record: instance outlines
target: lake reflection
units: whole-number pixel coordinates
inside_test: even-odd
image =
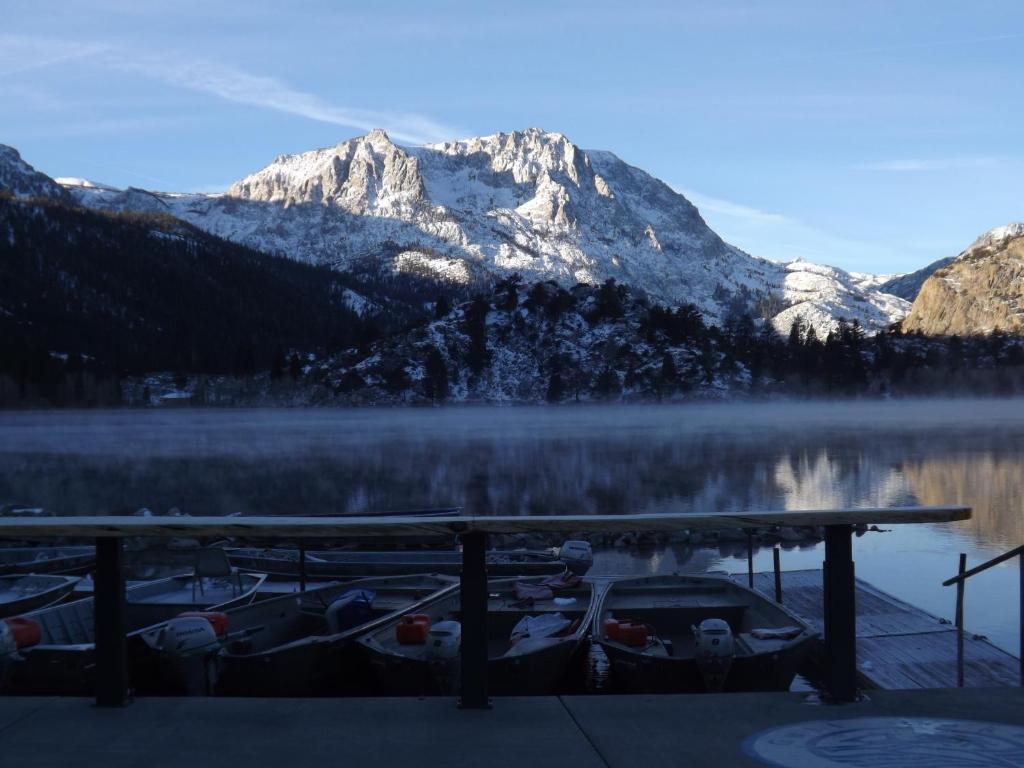
[[[957,551],[969,551],[972,563],[1024,540],[1024,400],[998,400],[600,407],[222,411],[12,412],[0,414],[0,502],[42,507],[60,514],[130,513],[143,506],[159,514],[175,507],[188,514],[260,514],[351,513],[369,510],[458,505],[475,514],[627,513],[674,511],[727,511],[964,503],[974,507],[975,519],[952,526],[913,526],[857,541],[858,573],[943,615],[951,614],[952,593],[931,585],[954,572]],[[624,572],[743,566],[727,552],[666,551],[607,555],[599,565]],[[978,623],[1010,645],[1014,634],[989,620],[994,612],[1015,612],[1015,589],[1006,570],[995,590],[1006,599],[969,588],[968,609],[990,601]],[[784,555],[785,567],[819,567],[821,552],[813,548]],[[927,574],[930,586],[908,596],[906,583]],[[877,550],[878,574],[864,571]]]

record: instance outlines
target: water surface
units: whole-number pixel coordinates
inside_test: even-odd
[[[159,515],[175,508],[194,515],[340,513],[458,504],[474,514],[707,512],[966,503],[974,508],[973,520],[949,525],[899,526],[889,533],[865,535],[854,543],[858,575],[940,616],[952,616],[954,593],[940,582],[955,572],[958,552],[965,551],[971,565],[1024,541],[1024,400],[930,401],[579,407],[314,410],[192,410],[7,412],[0,414],[0,502],[39,507],[61,514],[131,513],[144,506]],[[1017,652],[1017,563],[1009,563],[970,581],[967,594],[968,627]],[[642,573],[746,567],[735,544],[707,550],[673,544],[656,550],[602,553],[596,566],[606,573]],[[783,568],[820,567],[822,552],[820,545],[785,550]],[[757,554],[758,568],[771,568],[770,549]]]

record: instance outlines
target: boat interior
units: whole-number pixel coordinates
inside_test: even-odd
[[[0,565],[12,565],[25,563],[28,568],[34,562],[47,561],[57,559],[79,557],[89,557],[94,555],[95,551],[94,547],[87,546],[71,547],[14,547],[0,548]]]
[[[512,631],[524,617],[560,613],[571,623],[558,637],[580,637],[589,629],[586,625],[594,598],[594,589],[591,583],[583,582],[578,587],[557,590],[556,598],[573,600],[569,605],[556,603],[554,598],[519,600],[514,593],[515,578],[489,582],[487,626],[488,636],[488,656],[492,659],[500,658],[513,650]],[[425,660],[427,644],[399,643],[396,630],[397,619],[366,635],[364,642],[379,650],[408,658]],[[461,595],[456,592],[419,608],[416,613],[429,615],[431,627],[443,621],[461,621]],[[522,580],[528,583],[536,583],[536,580]]]
[[[135,586],[126,590],[127,612],[127,630],[131,633],[173,617],[181,612],[248,601],[265,577],[241,573],[238,577],[215,578],[205,577],[196,583],[191,575],[178,576]],[[92,597],[31,612],[25,615],[41,624],[42,645],[69,645],[90,644],[94,642],[94,601]]]
[[[737,656],[746,656],[778,650],[792,641],[794,637],[759,639],[751,633],[755,630],[781,630],[798,626],[792,616],[766,600],[724,578],[668,577],[656,577],[615,583],[609,589],[602,601],[595,631],[603,641],[619,645],[608,638],[603,629],[605,619],[629,620],[647,625],[650,638],[645,646],[621,646],[630,650],[656,656],[690,658],[694,656],[695,640],[693,628],[706,619],[714,618],[726,621],[732,631]]]
[[[369,621],[373,621],[403,610],[443,589],[453,587],[456,581],[448,578],[423,575],[408,577],[388,577],[344,583],[332,583],[290,595],[283,595],[229,611],[229,633],[247,631],[238,639],[228,644],[227,649],[230,654],[243,655],[263,652],[313,637],[340,637],[356,627],[331,636],[325,615],[332,602],[353,589],[369,590],[374,595],[369,611]]]
[[[14,603],[48,591],[70,590],[73,585],[78,581],[78,577],[40,574],[42,575],[6,575],[0,576],[0,609],[4,604]]]

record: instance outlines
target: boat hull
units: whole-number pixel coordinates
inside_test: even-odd
[[[91,547],[62,547],[44,548],[10,548],[0,549],[0,575],[23,574],[43,574],[76,575],[84,574],[95,566],[95,550]]]
[[[487,687],[489,695],[500,696],[529,695],[545,695],[553,692],[580,650],[580,642],[568,640],[545,650],[519,656],[490,659],[487,666]],[[365,654],[377,682],[377,692],[385,695],[415,696],[458,695],[458,674],[442,676],[432,663],[361,646],[360,650]]]
[[[598,642],[609,660],[613,686],[616,691],[632,693],[695,693],[708,691],[695,658],[669,658],[649,656],[629,651],[608,643]],[[776,652],[733,658],[722,692],[788,691],[815,638],[810,636],[803,641]]]
[[[40,582],[38,591],[18,598],[0,600],[0,618],[14,616],[47,607],[60,602],[73,592],[78,578],[53,575],[28,575],[15,578],[8,577],[0,578],[0,586],[15,582],[22,583],[36,581]]]

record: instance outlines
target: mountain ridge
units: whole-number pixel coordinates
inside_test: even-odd
[[[208,231],[260,250],[342,270],[374,266],[457,284],[521,274],[527,281],[553,279],[568,288],[577,283],[598,284],[611,277],[668,304],[695,303],[711,322],[720,323],[738,308],[768,317],[783,334],[796,316],[827,334],[842,316],[874,332],[903,317],[910,305],[840,269],[782,264],[758,258],[728,244],[704,222],[696,206],[665,183],[607,151],[581,149],[562,134],[534,128],[412,148],[397,145],[380,129],[326,148],[281,156],[235,183],[222,195],[167,194],[69,185],[69,189],[83,205],[116,210],[163,210]]]

